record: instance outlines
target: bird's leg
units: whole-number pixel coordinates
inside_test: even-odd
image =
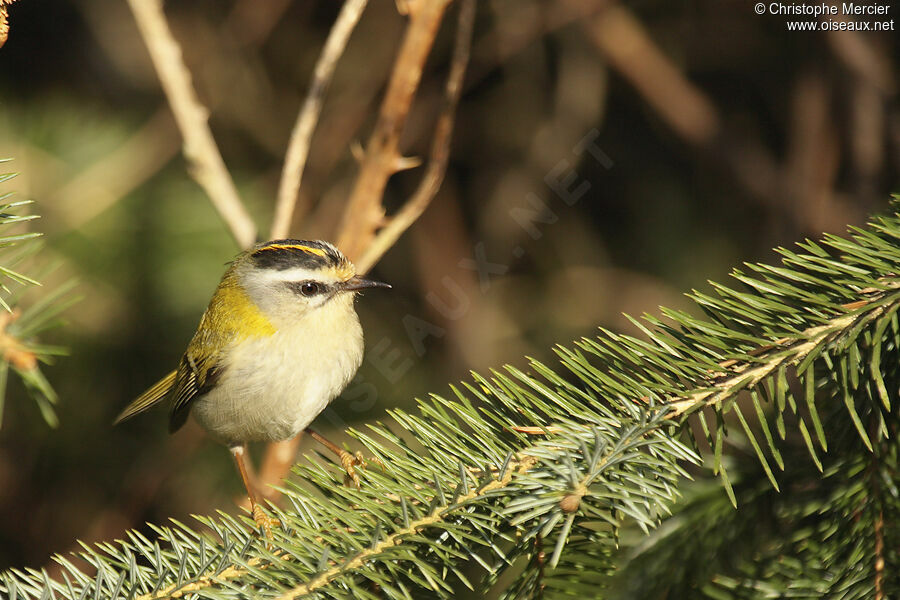
[[[315,431],[309,428],[305,430],[312,438],[323,445],[340,458],[340,462],[346,473],[345,481],[345,485],[353,484],[356,488],[360,488],[360,479],[355,467],[360,467],[365,468],[367,463],[361,452],[351,453],[335,444]],[[374,462],[381,462],[374,458]]]
[[[243,482],[247,491],[251,506],[251,513],[258,526],[262,527],[266,538],[271,538],[271,526],[280,524],[278,521],[267,516],[258,500],[257,494],[254,486],[251,480],[246,462],[247,447],[245,443],[240,445],[230,446],[231,451]]]

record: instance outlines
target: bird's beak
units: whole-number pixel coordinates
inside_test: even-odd
[[[365,279],[358,276],[355,276],[341,284],[341,289],[345,291],[351,291],[377,287],[390,289],[392,286],[386,283]]]

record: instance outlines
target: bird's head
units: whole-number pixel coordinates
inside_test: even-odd
[[[326,307],[352,309],[354,293],[365,288],[379,287],[390,288],[388,284],[357,277],[354,265],[332,244],[322,241],[285,239],[271,241],[259,244],[238,259],[233,270],[236,283],[243,288],[249,298],[270,320],[282,322],[295,320],[314,313]]]

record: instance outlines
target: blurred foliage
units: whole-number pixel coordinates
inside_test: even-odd
[[[369,355],[355,383],[316,424],[324,429],[369,420],[467,372],[529,356],[547,360],[552,343],[583,336],[600,324],[614,331],[634,331],[622,314],[689,306],[679,290],[699,288],[742,260],[768,260],[774,247],[862,222],[898,185],[897,36],[790,35],[779,18],[753,15],[751,5],[703,1],[682,5],[650,0],[626,5],[639,29],[696,97],[680,93],[645,60],[625,61],[598,42],[594,29],[604,22],[605,1],[495,0],[480,4],[472,64],[460,107],[447,179],[433,206],[378,267],[377,277],[395,284],[394,297],[367,296],[359,302]],[[19,193],[39,201],[50,254],[63,264],[45,283],[51,288],[77,275],[86,298],[71,315],[64,342],[74,355],[54,367],[51,381],[61,397],[59,429],[51,433],[15,400],[7,403],[0,439],[0,566],[47,565],[50,553],[73,551],[72,540],[114,539],[131,526],[231,508],[241,488],[225,455],[193,429],[168,438],[161,414],[112,430],[108,424],[123,405],[176,364],[234,247],[209,203],[184,171],[179,141],[142,43],[124,3],[105,0],[14,3],[10,39],[0,52],[0,145],[3,155],[16,156]],[[210,106],[214,133],[258,224],[268,224],[284,149],[318,52],[338,8],[333,2],[171,2],[166,8],[203,100]],[[329,238],[356,171],[350,142],[365,138],[404,23],[391,2],[371,3],[339,67],[314,141],[293,235]],[[406,154],[425,154],[453,34],[441,33],[403,145]],[[562,160],[591,189],[570,207],[546,183]],[[674,126],[665,104],[677,115],[712,108],[716,131],[702,142]],[[531,233],[510,212],[531,207],[535,195],[551,212]],[[398,174],[388,186],[388,200],[398,205],[416,185],[416,171]],[[486,259],[508,269],[483,281],[468,265],[480,243]],[[595,143],[613,161],[609,168],[576,147],[595,130]],[[434,325],[423,340],[410,333],[410,316]]]
[[[53,291],[42,290],[42,295],[23,311],[21,298],[30,286],[40,286],[39,281],[23,271],[36,275],[34,264],[29,264],[30,260],[43,246],[35,241],[42,233],[23,230],[21,225],[39,217],[32,214],[16,214],[21,207],[31,204],[31,200],[13,200],[14,192],[0,193],[0,306],[6,312],[0,312],[0,425],[2,425],[9,371],[13,371],[23,383],[25,389],[36,403],[45,422],[52,427],[59,425],[55,407],[58,396],[40,368],[39,363],[50,363],[53,357],[67,353],[63,347],[38,342],[37,336],[59,325],[59,317],[75,300],[71,293],[73,286],[71,282]],[[15,177],[16,173],[0,173],[0,186]]]

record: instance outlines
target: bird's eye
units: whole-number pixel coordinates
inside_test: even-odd
[[[300,292],[304,296],[309,297],[313,296],[317,294],[321,291],[321,286],[317,282],[311,281],[307,281],[300,284],[299,288]]]

